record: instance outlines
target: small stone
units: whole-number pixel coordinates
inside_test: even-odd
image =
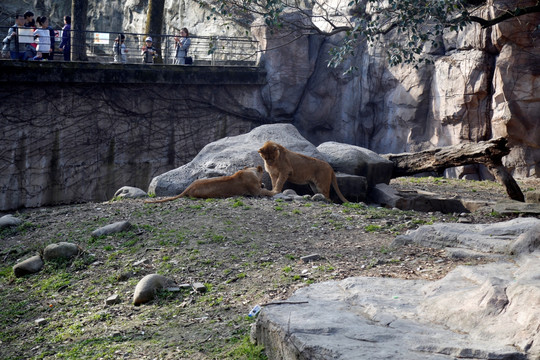
[[[126,231],[131,227],[131,224],[127,221],[121,221],[108,225],[107,225],[101,228],[94,230],[91,235],[94,238],[106,235],[108,235],[121,232]]]
[[[190,289],[192,287],[191,284],[187,283],[183,283],[185,284],[181,284],[177,286],[181,289]]]
[[[149,264],[150,262],[150,260],[146,259],[142,259],[138,261],[137,260],[134,264],[133,262],[133,266],[139,266],[145,264]]]
[[[23,223],[24,222],[20,219],[9,214],[1,217],[0,218],[0,228],[17,226]]]
[[[311,261],[315,261],[320,259],[320,255],[318,254],[312,254],[310,255],[309,255],[301,257],[301,260],[305,263],[307,263]]]
[[[120,298],[118,294],[114,294],[110,296],[106,299],[106,305],[112,305],[120,303]]]
[[[39,326],[42,326],[47,324],[47,320],[44,318],[40,318],[35,320],[35,324]]]
[[[318,193],[314,195],[313,194],[312,201],[327,202],[328,200],[323,194],[319,193]]]
[[[75,256],[79,253],[79,248],[76,244],[65,242],[59,242],[61,243],[52,244],[48,245],[44,250],[43,256],[46,261],[61,259],[67,259],[71,258]]]
[[[165,290],[171,292],[179,292],[181,290],[180,287],[168,287],[163,290]]]
[[[298,194],[292,189],[287,189],[283,191],[283,194],[287,196],[297,196]]]
[[[197,292],[202,293],[206,292],[206,290],[207,290],[205,285],[201,283],[197,282],[192,285],[193,289]]]
[[[146,197],[148,196],[146,192],[141,189],[135,187],[125,186],[116,191],[115,195],[114,193],[114,198],[137,198]]]
[[[40,256],[36,255],[25,260],[17,264],[13,268],[13,270],[15,277],[22,277],[22,276],[39,272],[43,267],[44,263]]]

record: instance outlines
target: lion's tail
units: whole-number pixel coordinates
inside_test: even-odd
[[[334,189],[341,201],[345,203],[348,202],[349,202],[343,195],[340,190],[337,183],[337,179],[335,173],[333,173],[332,176],[332,184],[334,188]]]
[[[162,199],[158,200],[147,200],[143,203],[161,203],[170,201],[178,199],[185,196],[185,192],[187,191],[185,191],[180,194],[175,196]]]

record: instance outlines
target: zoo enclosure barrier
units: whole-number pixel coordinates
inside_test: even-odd
[[[193,65],[224,66],[258,66],[260,54],[259,42],[248,37],[204,36],[190,35],[191,43],[187,56],[193,57]],[[166,64],[173,64],[176,52],[174,37],[178,35],[158,34],[124,33],[127,52],[127,63],[142,63],[142,48],[145,44],[145,40],[149,35],[153,40],[153,47],[160,43],[161,55],[161,60],[156,60]],[[115,32],[85,31],[85,41],[84,45],[89,62],[109,63],[113,62],[114,53],[113,48],[115,40],[121,33]],[[19,51],[24,52],[27,44],[34,43],[33,28],[17,28],[19,40]],[[55,29],[55,50],[54,61],[63,61],[62,53],[59,47],[62,37],[62,29]],[[10,27],[0,27],[1,40],[5,38]],[[9,51],[2,51],[2,57],[9,59]]]

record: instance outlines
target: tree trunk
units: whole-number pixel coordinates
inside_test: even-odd
[[[494,176],[506,189],[507,193],[511,199],[524,202],[524,196],[515,180],[502,164],[502,157],[507,155],[510,151],[505,138],[498,138],[491,140],[482,142],[461,144],[433,149],[414,153],[388,154],[382,156],[394,162],[392,178],[412,175],[425,172],[441,172],[447,168],[480,163],[485,165]]]
[[[146,33],[153,37],[153,45],[157,51],[157,55],[154,59],[155,63],[163,63],[163,60],[161,52],[162,48],[162,40],[160,34],[162,33],[163,19],[165,0],[149,0],[147,17],[146,26]]]
[[[72,0],[72,9],[71,48],[71,59],[74,61],[89,61],[86,52],[86,34],[87,16],[88,0]]]

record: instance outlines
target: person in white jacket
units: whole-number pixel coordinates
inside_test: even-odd
[[[36,51],[42,53],[43,59],[49,59],[50,55],[53,50],[51,40],[51,36],[49,28],[49,21],[47,17],[43,16],[38,16],[36,21],[39,27],[35,29],[34,33],[34,37],[37,41],[37,46]]]

